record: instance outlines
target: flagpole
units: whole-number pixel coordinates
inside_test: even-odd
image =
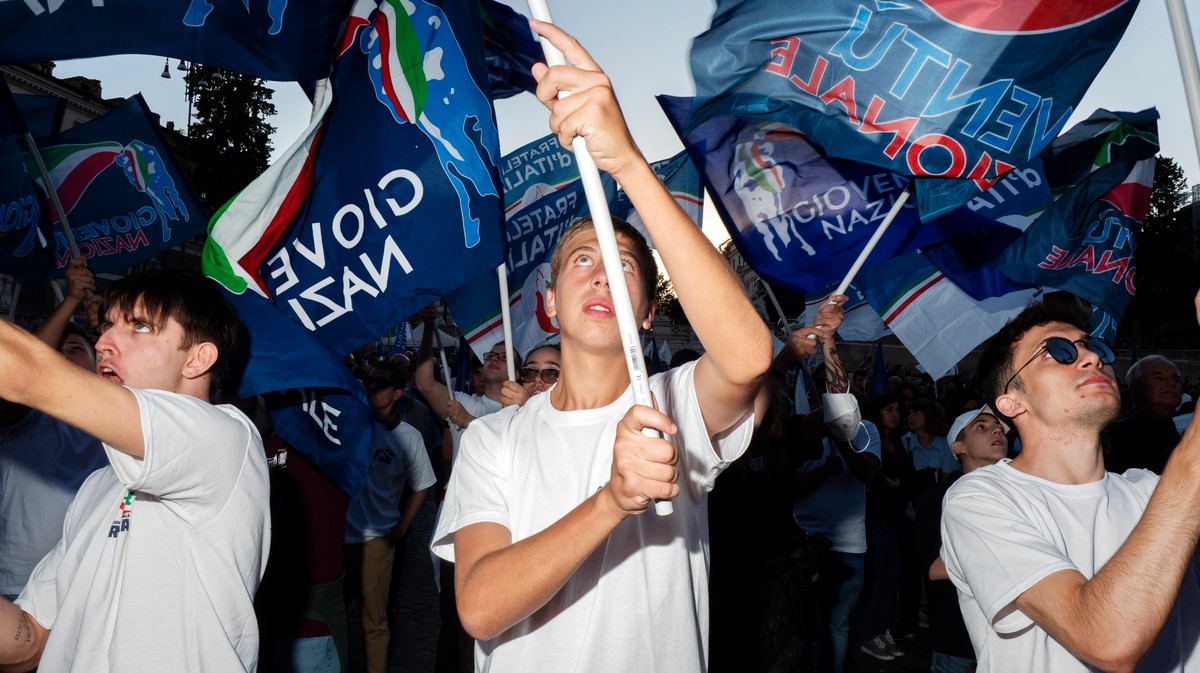
[[[454,399],[453,389],[451,386],[451,377],[448,362],[440,336],[440,330],[437,325],[437,321],[433,320],[426,326],[432,329],[439,355],[445,384],[448,394],[449,399]]]
[[[607,202],[598,169],[588,152],[585,139],[577,135],[572,142],[575,160],[591,213],[603,264],[611,293],[635,403],[653,408],[654,404],[651,395],[636,322]],[[539,36],[548,66],[567,65],[564,55],[544,37]],[[532,17],[547,24],[553,22],[546,0],[527,0]],[[655,511],[659,516],[671,514],[674,510],[669,500],[655,500]],[[647,436],[659,436],[654,430],[645,428],[642,433]],[[559,99],[569,96],[571,92],[559,92]]]
[[[781,317],[785,334],[790,339],[792,332],[790,327],[788,318],[782,309],[775,295],[766,280],[760,277],[764,290],[769,299],[777,312]]]
[[[36,164],[48,197],[53,208],[58,216],[59,224],[65,239],[71,252],[72,258],[77,259],[81,256],[56,189],[51,180],[38,147],[31,133],[25,131],[24,139]]]
[[[508,378],[511,382],[516,380],[514,351],[515,347],[513,343],[511,315],[511,310],[509,300],[509,292],[507,278],[507,269],[505,263],[501,263],[496,269],[499,281],[501,312],[506,354],[506,361]]]
[[[1200,69],[1187,15],[1183,0],[1167,0],[1166,5],[1174,39],[1190,115],[1194,141],[1198,157],[1200,157]]]
[[[871,237],[845,277],[834,292],[834,294],[845,294],[853,280],[876,245],[908,199],[913,189],[911,182],[900,195],[882,222]]]

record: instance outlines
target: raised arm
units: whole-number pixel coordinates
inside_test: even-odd
[[[67,280],[68,290],[63,300],[34,332],[36,336],[52,348],[57,349],[66,327],[75,311],[87,297],[87,293],[95,290],[94,277],[83,258],[76,258],[69,262],[65,275]]]
[[[447,403],[450,398],[449,390],[446,385],[436,380],[434,369],[435,365],[434,361],[435,357],[432,352],[433,330],[437,329],[435,316],[432,310],[426,309],[419,314],[424,326],[421,342],[416,357],[418,362],[413,374],[413,381],[427,402],[432,412],[442,417],[446,417],[447,411]]]
[[[597,166],[611,175],[622,187],[653,238],[682,306],[706,350],[695,369],[695,387],[708,431],[712,436],[729,428],[747,414],[770,363],[771,351],[770,335],[726,261],[676,203],[652,171],[630,136],[609,80],[578,42],[555,26],[533,20],[532,27],[562,51],[571,67],[535,66],[533,73],[538,82],[537,97],[552,110],[550,125],[564,147],[570,147],[573,137],[582,136]],[[564,90],[573,95],[558,101],[555,97]]]
[[[794,332],[772,363],[771,374],[763,383],[756,397],[755,404],[756,423],[760,422],[782,384],[787,373],[814,353],[818,338],[824,343],[827,336],[835,334],[844,317],[843,306],[848,299],[845,295],[833,295],[818,310],[811,325]],[[832,384],[832,379],[827,379],[827,384]]]

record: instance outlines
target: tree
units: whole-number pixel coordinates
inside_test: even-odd
[[[220,207],[267,168],[272,147],[270,136],[276,129],[265,120],[277,111],[272,101],[273,93],[259,78],[193,63],[186,77],[188,99],[193,108],[193,116],[188,130],[189,142],[188,160],[193,186],[210,211]]]
[[[1161,155],[1155,157],[1155,169],[1148,220],[1156,220],[1160,218],[1169,218],[1177,212],[1183,201],[1183,194],[1187,189],[1187,180],[1183,170],[1172,158]]]

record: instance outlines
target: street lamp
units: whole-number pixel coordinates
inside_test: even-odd
[[[170,79],[171,77],[169,66],[169,57],[165,61],[163,70],[159,77],[166,79]]]

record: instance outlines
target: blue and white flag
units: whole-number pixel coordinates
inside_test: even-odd
[[[719,0],[710,28],[695,40],[690,58],[698,96],[687,130],[715,117],[734,116],[775,120],[801,131],[830,155],[872,164],[901,175],[955,180],[917,185],[922,214],[933,217],[959,206],[1001,174],[1033,159],[1062,130],[1082,96],[1119,41],[1138,1],[1063,2],[1059,0],[1015,0],[983,3],[958,0],[817,0],[801,3],[781,3],[770,0]]]

